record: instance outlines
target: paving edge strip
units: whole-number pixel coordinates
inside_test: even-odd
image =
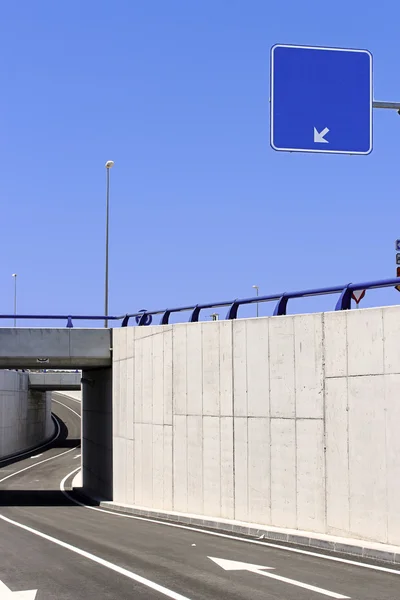
[[[110,501],[100,501],[98,506],[112,511],[155,520],[202,528],[223,533],[232,534],[262,541],[267,541],[299,546],[321,551],[328,551],[334,553],[394,564],[400,564],[400,547],[399,552],[372,547],[362,540],[357,544],[349,542],[331,540],[315,537],[315,533],[311,536],[307,536],[303,532],[298,534],[272,530],[265,528],[238,525],[233,522],[224,522],[217,519],[196,517],[189,515],[178,515],[174,513],[151,511],[130,506],[117,504]]]

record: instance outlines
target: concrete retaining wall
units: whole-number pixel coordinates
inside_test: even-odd
[[[28,390],[28,373],[0,370],[0,459],[31,448],[47,441],[54,433],[54,424],[51,418],[51,394],[47,392],[41,392],[33,390]]]
[[[400,306],[344,312],[164,326],[113,329],[114,364],[113,393],[114,501],[154,509],[195,514],[400,545],[400,351]]]

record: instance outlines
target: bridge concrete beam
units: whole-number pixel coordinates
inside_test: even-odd
[[[81,373],[68,373],[56,372],[40,373],[30,372],[28,375],[28,381],[29,389],[34,389],[44,391],[79,391],[81,388]]]
[[[102,368],[111,366],[111,329],[45,328],[0,328],[0,369],[15,368],[47,369],[62,368],[70,369],[77,368]]]

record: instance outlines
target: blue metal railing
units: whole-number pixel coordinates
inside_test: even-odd
[[[273,314],[275,316],[286,315],[288,302],[290,299],[321,296],[332,294],[341,294],[335,306],[335,310],[347,310],[351,309],[351,305],[352,293],[359,290],[378,289],[382,288],[400,286],[400,278],[392,278],[394,279],[381,280],[358,283],[351,283],[329,287],[290,292],[286,292],[264,296],[258,296],[247,298],[172,308],[168,308],[160,310],[142,311],[138,313],[126,314],[123,320],[122,326],[127,326],[130,318],[135,318],[139,326],[148,325],[152,322],[152,317],[156,315],[161,315],[160,325],[168,324],[171,314],[182,312],[191,311],[189,322],[198,322],[201,310],[223,307],[229,307],[227,312],[226,319],[236,319],[239,307],[245,305],[273,301],[277,302]]]
[[[154,315],[161,315],[160,325],[168,324],[170,316],[177,313],[192,311],[188,322],[198,322],[201,311],[213,308],[228,307],[226,319],[231,320],[237,318],[239,306],[267,302],[277,302],[272,315],[277,316],[286,315],[289,300],[301,298],[323,296],[333,294],[340,294],[334,310],[351,310],[352,292],[360,290],[366,290],[400,286],[400,278],[390,279],[346,284],[329,287],[290,292],[286,292],[264,296],[258,296],[233,300],[153,310],[144,310],[120,316],[66,315],[0,315],[0,319],[35,320],[67,320],[66,328],[73,328],[73,321],[122,321],[121,326],[127,327],[131,318],[135,318],[137,325],[142,326],[150,325]]]

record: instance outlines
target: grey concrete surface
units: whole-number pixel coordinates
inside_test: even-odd
[[[81,372],[74,373],[76,372],[65,373],[61,372],[28,372],[28,384],[30,389],[35,389],[43,391],[52,391],[56,390],[61,391],[61,390],[68,391],[79,391],[81,388]]]
[[[170,598],[194,600],[309,600],[330,597],[318,591],[297,587],[293,582],[314,586],[334,594],[360,600],[396,600],[400,587],[400,571],[386,572],[331,560],[326,557],[293,552],[284,548],[275,548],[211,535],[207,533],[123,517],[107,512],[98,512],[95,506],[88,508],[76,505],[60,492],[60,481],[75,468],[79,448],[69,448],[69,438],[64,438],[59,446],[32,460],[28,459],[14,466],[15,475],[2,482],[4,471],[0,468],[0,533],[1,545],[0,580],[14,592],[25,590],[37,590],[35,600],[83,600],[101,598],[116,600],[144,599],[157,600],[167,596],[127,576],[132,574],[159,585],[171,592]],[[242,570],[225,571],[208,557],[239,561],[270,568],[265,573],[293,580],[271,579],[268,575]],[[61,415],[68,431],[77,431],[76,415],[64,407]],[[64,403],[77,412],[76,402]],[[69,544],[69,548],[61,547],[54,542]],[[7,474],[12,475],[13,467],[8,466]],[[60,404],[55,404],[54,411],[60,410]],[[68,490],[72,476],[65,483]],[[101,564],[94,562],[93,558],[100,559]],[[49,536],[46,540],[37,533]],[[87,553],[84,557],[76,551]],[[121,571],[111,570],[110,565]],[[32,530],[21,529],[21,525]],[[18,473],[23,468],[29,469]]]
[[[113,410],[114,502],[138,509],[176,513],[212,521],[228,520],[236,526],[285,529],[288,536],[295,532],[309,539],[315,534],[347,539],[351,542],[385,544],[389,553],[400,552],[400,447],[399,424],[400,354],[398,350],[400,327],[400,310],[398,306],[353,311],[157,326],[113,329]]]
[[[91,368],[102,367],[107,367],[111,365],[111,333],[109,329],[45,328],[0,328],[0,369],[9,368],[80,368],[87,367]]]
[[[14,454],[44,443],[54,435],[54,424],[51,418],[51,397],[49,393],[35,390],[28,390],[28,374],[16,371],[0,370],[0,459],[4,459]]]

